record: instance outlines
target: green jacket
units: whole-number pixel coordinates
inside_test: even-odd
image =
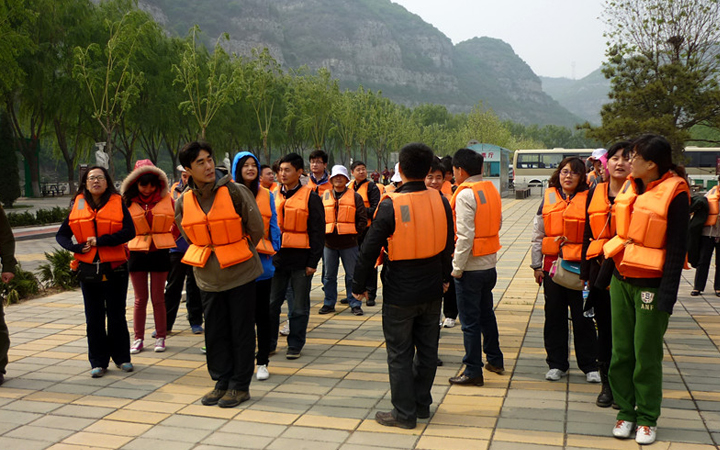
[[[8,220],[3,208],[0,205],[0,258],[2,262],[2,272],[10,272],[15,273],[17,262],[14,255],[15,253],[15,240]]]

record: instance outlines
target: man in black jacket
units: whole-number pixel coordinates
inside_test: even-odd
[[[385,259],[381,275],[383,283],[383,330],[386,342],[393,411],[376,413],[376,421],[383,425],[410,429],[415,427],[417,418],[428,418],[432,398],[430,392],[436,372],[440,310],[443,292],[449,284],[453,246],[453,223],[450,205],[437,190],[426,190],[424,182],[434,156],[432,150],[424,144],[413,143],[404,146],[399,155],[399,172],[404,184],[394,194],[381,202],[361,249],[353,280],[353,296],[358,299],[367,298],[367,279],[383,246]]]

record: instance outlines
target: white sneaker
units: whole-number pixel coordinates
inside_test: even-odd
[[[257,367],[257,371],[256,376],[257,380],[267,380],[269,377],[269,372],[267,366],[268,365],[258,365]]]
[[[444,321],[443,323],[443,327],[446,328],[451,328],[455,326],[456,324],[456,323],[455,319],[447,317]]]
[[[559,369],[550,369],[546,374],[545,379],[551,381],[557,381],[561,379],[563,377],[567,375],[567,371],[563,371]]]
[[[600,375],[598,371],[591,371],[586,374],[586,381],[589,383],[600,383],[601,379]]]
[[[165,342],[165,338],[157,338],[156,341],[154,351],[157,352],[164,352],[166,349]]]
[[[651,444],[655,442],[656,438],[656,433],[657,427],[645,426],[642,425],[637,427],[635,440],[638,444],[645,445]]]
[[[289,322],[285,322],[285,325],[279,330],[280,335],[284,336],[288,336],[290,333]]]
[[[629,438],[632,432],[635,427],[635,423],[623,420],[617,420],[616,424],[612,431],[613,436],[620,439],[625,439]]]
[[[136,339],[133,343],[131,347],[130,352],[132,354],[137,354],[141,352],[143,348],[143,340],[141,339]]]

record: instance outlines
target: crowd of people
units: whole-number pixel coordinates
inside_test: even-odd
[[[181,180],[170,187],[167,175],[148,160],[139,160],[118,193],[105,167],[93,166],[83,173],[68,216],[57,233],[57,243],[73,253],[85,306],[90,376],[103,377],[111,361],[124,372],[135,370],[130,358],[144,349],[147,302],[153,305],[155,352],[163,352],[178,311],[184,284],[191,332],[204,335],[207,369],[216,386],[201,399],[202,404],[231,408],[249,399],[253,373],[259,381],[270,378],[270,357],[277,352],[279,333],[287,337],[286,359],[300,359],[306,340],[312,281],[321,260],[324,300],[318,314],[337,314],[339,264],[343,264],[345,292],[340,301],[357,317],[376,304],[378,267],[383,286],[382,327],[386,343],[392,410],[376,414],[378,424],[410,429],[430,414],[431,392],[438,364],[439,330],[461,324],[464,345],[463,370],[447,381],[454,385],[484,386],[484,369],[502,376],[505,369],[493,299],[502,220],[502,200],[492,181],[483,180],[484,157],[471,149],[459,149],[452,157],[438,158],[428,146],[417,142],[402,147],[395,171],[369,174],[363,161],[328,168],[328,155],[320,149],[309,154],[309,175],[304,174],[305,160],[295,152],[286,155],[269,168],[250,152],[239,152],[228,167],[215,165],[214,153],[208,142],[187,143],[179,154]],[[612,435],[646,444],[654,443],[662,396],[662,342],[677,294],[686,252],[691,197],[683,169],[673,164],[670,143],[658,135],[647,135],[595,151],[587,163],[577,157],[565,157],[553,173],[534,221],[531,268],[544,293],[544,341],[549,382],[561,380],[569,372],[569,309],[577,364],[588,382],[602,385],[596,405],[619,409]],[[692,296],[703,290],[713,249],[718,250],[718,188],[707,193],[698,271]],[[3,281],[10,281],[14,271],[13,242],[4,233],[7,220],[0,214],[0,243]],[[134,289],[133,340],[129,335],[125,314],[128,281]],[[0,327],[0,354],[7,355],[8,327]],[[280,328],[281,306],[287,301],[287,331]],[[0,360],[0,384],[8,356]],[[720,297],[717,271],[714,291]]]

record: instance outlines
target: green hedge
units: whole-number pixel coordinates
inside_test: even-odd
[[[37,225],[43,225],[63,222],[69,214],[69,208],[55,207],[49,210],[39,210],[34,214],[29,212],[17,213],[8,213],[7,216],[11,227],[15,227]]]

